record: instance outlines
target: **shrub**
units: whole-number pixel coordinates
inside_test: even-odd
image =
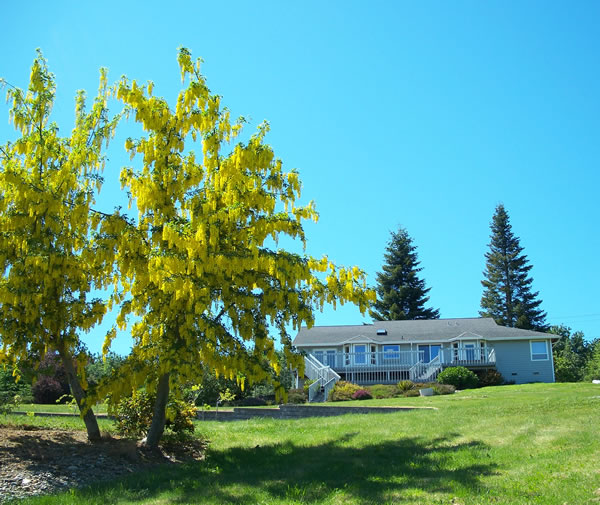
[[[140,437],[146,434],[151,424],[155,398],[144,391],[135,391],[131,397],[122,399],[117,406],[115,418],[118,430],[120,434],[130,437]],[[193,432],[194,428],[193,421],[196,417],[197,410],[196,406],[177,399],[172,399],[168,402],[166,412],[167,418],[165,427],[175,433],[184,431]]]
[[[38,404],[54,404],[62,397],[69,392],[60,382],[53,377],[45,376],[40,376],[33,386],[32,391],[34,402]]]
[[[494,386],[502,385],[505,381],[502,375],[498,371],[494,370],[488,370],[477,373],[479,381],[479,387]]]
[[[352,400],[355,392],[362,389],[361,387],[355,384],[345,381],[338,381],[330,392],[328,399],[330,401],[343,401]]]
[[[352,398],[355,400],[363,400],[372,399],[372,395],[371,394],[368,390],[364,389],[360,389],[353,393]]]
[[[373,398],[381,399],[388,398],[392,398],[396,397],[400,395],[400,391],[398,389],[395,385],[388,385],[378,384],[368,387],[367,389],[371,394]]]
[[[400,391],[405,392],[410,390],[414,388],[414,384],[412,381],[408,380],[405,380],[398,382],[397,387]]]
[[[27,382],[23,377],[17,383],[12,373],[12,369],[0,367],[0,397],[11,404],[13,401],[15,396],[19,396],[20,403],[33,403],[33,398],[31,384]]]
[[[268,405],[267,401],[265,399],[257,397],[247,397],[235,402],[236,405],[241,406],[264,406]]]
[[[477,387],[479,381],[476,375],[465,367],[457,366],[447,368],[440,373],[437,378],[438,383],[452,385],[458,389],[467,389]]]
[[[307,396],[304,389],[290,389],[288,393],[288,397],[287,402],[294,404],[304,404],[307,400]]]
[[[420,394],[418,390],[416,389],[412,389],[405,391],[403,394],[404,397],[416,397],[420,396]]]
[[[456,389],[453,385],[447,384],[434,384],[432,387],[434,391],[435,394],[442,395],[452,394],[454,393]]]
[[[37,378],[32,387],[32,392],[35,403],[44,404],[55,404],[60,397],[70,394],[70,390],[65,369],[57,352],[47,352],[44,356],[39,365],[37,372]]]

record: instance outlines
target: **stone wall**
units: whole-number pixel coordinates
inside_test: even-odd
[[[260,408],[236,407],[231,411],[207,411],[198,413],[198,420],[204,420],[233,421],[260,418],[291,419],[298,419],[303,418],[336,416],[348,414],[393,413],[417,409],[422,407],[398,407],[338,406],[304,405],[287,404],[272,408]]]

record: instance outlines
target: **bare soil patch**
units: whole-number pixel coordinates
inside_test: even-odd
[[[174,464],[185,461],[202,459],[205,444],[199,440],[187,443],[168,444],[158,453],[149,452],[132,440],[111,436],[104,436],[100,443],[89,443],[85,431],[48,429],[32,426],[0,426],[0,503],[28,496],[52,493],[74,487],[80,487],[153,467],[160,464]]]

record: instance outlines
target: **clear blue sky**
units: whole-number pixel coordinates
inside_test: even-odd
[[[273,126],[268,140],[286,167],[299,169],[303,183],[303,198],[315,200],[321,216],[319,224],[307,226],[309,254],[327,254],[340,265],[360,265],[374,282],[390,232],[403,225],[415,241],[434,308],[440,308],[442,317],[472,317],[478,314],[490,221],[497,203],[503,202],[532,266],[533,288],[539,292],[550,324],[564,323],[592,338],[600,337],[599,252],[600,73],[598,64],[600,4],[596,2],[505,1],[411,2],[345,2],[144,2],[123,6],[118,2],[12,2],[3,6],[0,24],[0,74],[13,84],[25,88],[36,47],[41,47],[58,82],[57,120],[65,133],[72,127],[74,90],[96,91],[99,66],[106,66],[113,81],[122,76],[155,82],[155,93],[174,99],[180,83],[175,50],[183,44],[205,60],[203,69],[211,89],[220,94],[234,116],[247,115],[254,125],[267,118]],[[119,202],[117,178],[121,165],[127,163],[120,136],[111,148],[102,200],[108,208]],[[366,321],[355,308],[346,307],[317,314],[316,324],[354,324]],[[0,142],[15,136],[8,124],[8,107],[1,101]],[[99,350],[104,330],[98,330],[85,337],[92,350]],[[128,340],[120,337],[116,351],[127,352]]]

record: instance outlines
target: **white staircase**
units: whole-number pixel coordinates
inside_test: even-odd
[[[442,369],[442,364],[439,355],[428,363],[424,363],[420,361],[413,366],[409,371],[410,380],[414,382],[433,382]]]
[[[308,354],[304,359],[305,365],[305,376],[314,381],[309,387],[308,394],[308,402],[324,402],[337,381],[340,380],[340,376],[329,366],[322,363],[312,354]]]

